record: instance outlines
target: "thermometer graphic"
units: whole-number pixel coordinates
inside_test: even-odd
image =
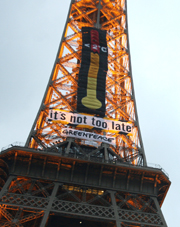
[[[99,39],[99,35],[98,31],[94,30],[91,30],[91,52],[90,61],[90,65],[88,73],[87,82],[87,96],[83,98],[82,99],[81,101],[84,106],[91,109],[97,109],[101,108],[102,104],[97,98],[97,79],[99,68],[99,56],[100,52]]]

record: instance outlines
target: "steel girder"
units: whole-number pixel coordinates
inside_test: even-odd
[[[30,178],[12,176],[10,181],[4,186],[4,190],[0,195],[0,204],[2,204],[0,208],[2,217],[1,222],[1,226],[27,226],[33,226],[32,221],[38,221],[38,225],[33,225],[42,227],[47,225],[49,215],[61,215],[95,221],[99,220],[119,226],[145,226],[143,227],[152,226],[167,226],[163,217],[156,197],[133,194],[131,193],[100,189],[93,187],[85,187],[81,185],[67,184],[59,182],[48,181]],[[40,221],[37,219],[41,218]]]
[[[39,226],[41,227],[48,226],[47,220],[51,215],[84,219],[96,223],[100,221],[107,224],[108,227],[131,226],[166,226],[163,216],[161,212],[160,208],[170,185],[169,179],[161,170],[145,167],[139,167],[116,162],[109,162],[102,157],[95,160],[85,159],[74,154],[64,152],[60,153],[49,150],[44,152],[22,147],[12,147],[2,152],[1,157],[6,165],[9,175],[5,184],[0,193],[1,214],[0,223],[3,226]]]
[[[42,152],[30,148],[18,147],[13,147],[6,150],[1,153],[1,157],[9,168],[8,173],[18,176],[26,176],[32,178],[45,179],[43,180],[49,179],[66,183],[70,182],[75,184],[79,184],[90,187],[95,186],[101,188],[121,191],[157,197],[160,205],[161,206],[169,188],[170,182],[166,174],[161,169],[146,167],[139,167],[127,164],[125,164],[120,160],[106,159],[104,150],[89,150],[89,146],[81,147],[84,153],[77,149],[73,152],[71,147],[67,153],[66,141],[64,143],[64,147],[58,147]]]

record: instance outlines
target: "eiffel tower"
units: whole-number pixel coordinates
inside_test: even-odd
[[[161,168],[148,167],[141,136],[136,106],[133,83],[129,45],[127,15],[127,0],[71,0],[69,11],[54,65],[40,108],[24,147],[14,146],[2,151],[0,155],[0,226],[27,227],[73,226],[134,227],[167,226],[160,207],[161,207],[170,186],[169,178]],[[85,65],[89,58],[83,57],[85,46],[91,54],[90,66]],[[80,74],[87,78],[83,85],[87,84],[87,88],[80,87]],[[87,102],[93,104],[87,104],[84,98],[78,100],[84,90],[89,98]],[[99,92],[104,93],[104,104],[97,99]],[[103,82],[98,84],[99,72],[106,76]],[[93,71],[93,76],[90,76],[92,70],[98,63],[103,69]],[[85,112],[81,111],[78,103],[85,103]],[[71,121],[64,121],[64,116],[71,116]],[[92,119],[92,125],[87,124],[86,119]],[[92,43],[85,43],[85,36],[89,39]],[[101,37],[105,38],[105,42],[101,45]],[[101,56],[107,58],[105,62],[101,60]],[[113,130],[109,130],[109,124],[113,125]],[[84,74],[84,70],[89,67],[89,71]],[[107,69],[103,70],[104,66],[107,62]],[[104,90],[98,87],[104,84]],[[90,92],[93,85],[95,92]],[[63,117],[57,121],[56,116]],[[89,81],[95,81],[91,86]],[[83,138],[79,135],[90,136]],[[102,111],[96,111],[102,107]],[[87,108],[92,112],[86,112]],[[94,61],[92,56],[96,57]]]

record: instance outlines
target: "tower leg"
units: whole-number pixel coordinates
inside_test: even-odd
[[[156,197],[153,198],[156,208],[157,208],[157,212],[161,218],[162,222],[163,222],[163,226],[166,227],[168,227],[165,220],[161,210],[158,202]]]
[[[49,203],[47,207],[41,222],[40,227],[45,227],[48,219],[49,215],[53,202],[58,190],[59,186],[58,182],[57,184],[56,182],[54,188],[52,192],[51,199],[50,198]]]
[[[114,209],[116,222],[116,227],[121,227],[119,216],[118,214],[116,201],[115,196],[115,192],[113,191],[109,191],[111,197],[111,201]]]
[[[2,196],[7,190],[8,192],[8,188],[10,184],[14,177],[15,178],[14,176],[13,176],[9,176],[5,184],[0,192],[0,200]]]

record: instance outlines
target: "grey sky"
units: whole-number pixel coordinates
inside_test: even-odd
[[[163,213],[169,227],[174,227],[179,226],[179,220],[178,216],[180,212],[178,195],[180,184],[179,180],[180,164],[179,144],[180,112],[180,93],[179,89],[180,79],[179,73],[180,49],[179,38],[180,40],[180,12],[179,14],[180,2],[177,0],[128,0],[128,11],[131,58],[135,91],[138,113],[145,150],[148,162],[153,163],[160,164],[169,174],[172,184],[162,207]],[[0,0],[0,103],[1,107],[0,122],[0,148],[16,141],[25,142],[38,110],[52,69],[64,26],[66,18],[70,0],[53,0],[49,1],[45,0],[33,0],[29,1],[19,0],[14,1],[10,0],[6,1]]]

